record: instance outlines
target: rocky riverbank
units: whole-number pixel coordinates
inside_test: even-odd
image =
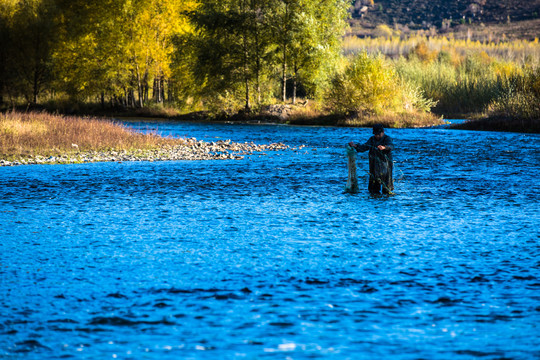
[[[229,140],[213,142],[198,141],[195,139],[187,139],[185,144],[172,146],[170,145],[163,146],[157,149],[146,150],[114,151],[74,151],[68,154],[52,156],[29,156],[23,159],[11,161],[0,159],[0,166],[32,165],[39,164],[59,164],[105,162],[146,161],[189,160],[222,160],[241,159],[248,155],[259,154],[263,155],[268,151],[276,151],[288,149],[294,149],[282,143],[263,144],[247,143],[237,143]],[[73,144],[75,149],[77,145]]]

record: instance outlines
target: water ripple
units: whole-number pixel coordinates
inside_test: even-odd
[[[0,168],[0,306],[0,357],[39,359],[71,358],[224,359],[250,358],[459,359],[536,359],[540,349],[538,341],[540,257],[538,222],[540,153],[539,135],[484,133],[438,129],[388,130],[395,141],[396,196],[370,196],[366,190],[354,195],[342,193],[347,177],[342,144],[367,139],[370,129],[352,129],[270,126],[264,127],[161,123],[170,134],[213,141],[216,137],[263,143],[281,141],[291,146],[308,145],[303,150],[249,157],[241,161],[193,161],[83,164]],[[358,166],[362,190],[367,184],[367,157],[360,154]]]

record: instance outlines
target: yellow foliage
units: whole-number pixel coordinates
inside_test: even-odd
[[[496,61],[491,64],[491,68],[494,74],[499,77],[503,77],[507,78],[513,75],[523,75],[523,71],[521,67],[517,66],[515,63],[511,62]]]
[[[447,46],[446,46],[442,48],[441,52],[443,52],[447,53],[449,57],[449,61],[452,66],[456,67],[456,68],[462,64],[464,60],[464,55],[457,51],[455,47]]]
[[[428,63],[433,61],[437,56],[437,51],[431,50],[429,48],[425,42],[419,42],[413,49],[410,53],[409,56],[415,56],[419,58],[422,62],[424,62]]]
[[[481,51],[478,56],[478,60],[483,64],[485,65],[489,65],[492,61],[492,59],[485,51]]]
[[[379,37],[388,38],[392,37],[393,35],[393,31],[389,26],[385,24],[382,24],[377,26],[374,32],[375,36]]]
[[[447,51],[451,56],[451,61],[454,66],[459,66],[463,60],[464,54],[478,53],[483,51],[492,59],[517,62],[519,65],[536,61],[536,64],[540,58],[540,47],[538,39],[532,41],[524,40],[520,40],[493,42],[481,42],[477,41],[471,42],[455,39],[451,33],[449,37],[438,37],[412,36],[403,39],[393,38],[390,44],[383,38],[359,38],[355,36],[346,36],[343,43],[343,49],[345,54],[355,54],[364,51],[371,53],[375,53],[379,52],[392,57],[406,56],[413,51],[415,47],[422,43],[427,47],[419,50],[428,50],[423,54],[426,55],[431,51]]]
[[[54,52],[53,57],[58,79],[65,79],[61,85],[67,92],[82,97],[105,91],[110,94],[123,96],[126,88],[132,88],[134,84],[139,85],[139,97],[144,86],[153,84],[154,79],[171,77],[174,47],[173,39],[192,30],[186,14],[197,6],[197,0],[148,0],[117,2],[97,1],[85,2],[83,6],[74,0],[57,20],[61,28],[58,44]]]

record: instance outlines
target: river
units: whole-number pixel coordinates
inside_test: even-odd
[[[261,143],[282,142],[294,148],[235,160],[105,163],[0,167],[0,358],[15,359],[446,359],[538,359],[540,355],[540,215],[540,135],[529,134],[462,131],[443,128],[386,130],[395,142],[395,196],[370,196],[367,191],[367,153],[358,154],[360,194],[343,193],[348,173],[344,146],[349,140],[366,141],[371,129],[151,122],[132,122],[128,125],[140,130],[156,129],[163,134],[209,141],[226,140]]]

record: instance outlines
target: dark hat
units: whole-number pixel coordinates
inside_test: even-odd
[[[373,134],[379,134],[383,132],[384,132],[384,128],[382,124],[377,124],[373,126]]]

